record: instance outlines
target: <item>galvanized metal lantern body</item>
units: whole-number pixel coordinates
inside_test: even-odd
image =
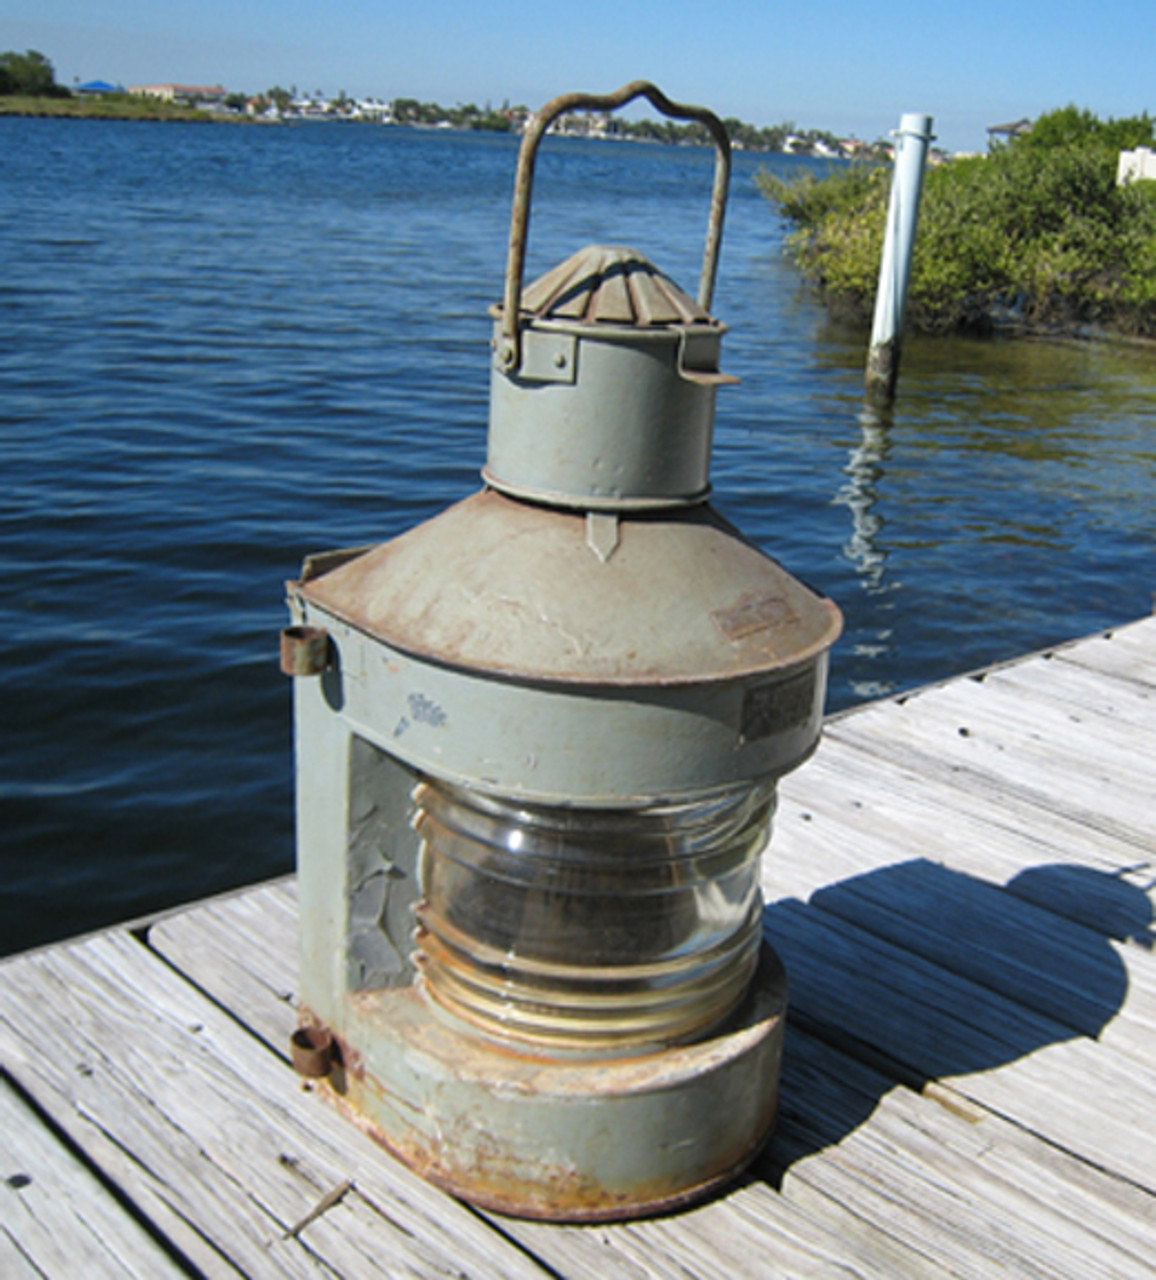
[[[671,282],[629,249],[586,250],[524,292],[516,250],[495,338],[487,488],[400,538],[372,549],[313,557],[291,590],[286,669],[319,676],[295,681],[302,953],[300,1067],[321,1076],[360,1122],[410,1166],[468,1200],[516,1214],[578,1221],[629,1216],[687,1201],[730,1177],[755,1155],[774,1123],[786,988],[780,965],[761,939],[760,856],[768,835],[776,780],[814,749],[823,707],[827,652],[840,627],[839,614],[741,536],[705,503],[721,325]],[[588,104],[616,106],[642,93],[673,114],[715,117],[669,103],[651,86],[635,85]],[[576,100],[560,99],[540,114],[528,161],[547,122]],[[519,227],[517,202],[512,249],[525,245],[529,177]],[[716,179],[715,260],[722,207]]]

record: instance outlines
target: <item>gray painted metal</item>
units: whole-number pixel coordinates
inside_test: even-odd
[[[317,682],[328,709],[352,731],[416,769],[461,786],[535,802],[590,807],[630,807],[700,794],[720,786],[778,777],[806,759],[817,743],[826,685],[826,655],[747,678],[643,687],[514,681],[500,675],[482,676],[434,661],[419,659],[377,641],[305,601],[305,616],[328,627],[337,656],[334,667]]]
[[[742,1007],[726,1028],[690,1044],[647,1055],[584,1061],[518,1052],[470,1033],[430,1008],[419,987],[363,994],[351,1006],[350,1034],[377,1051],[350,1054],[347,1066],[329,1077],[330,1089],[389,1150],[432,1182],[476,1204],[520,1217],[588,1221],[621,1219],[672,1208],[709,1193],[748,1165],[769,1138],[776,1114],[787,994],[786,978],[776,954],[764,944],[762,962]]]
[[[333,1096],[407,1164],[468,1199],[517,1215],[582,1220],[632,1216],[697,1197],[742,1168],[769,1133],[774,1117],[786,991],[779,962],[766,951],[757,969],[758,863],[777,779],[807,756],[818,741],[829,649],[842,627],[837,608],[802,585],[705,505],[721,325],[709,317],[729,162],[725,130],[710,112],[676,108],[712,128],[720,155],[702,287],[696,304],[633,250],[587,250],[520,295],[532,159],[520,172],[506,306],[498,312],[487,489],[386,545],[314,556],[288,591],[293,618],[284,661],[294,680],[303,1021],[297,1056],[311,1071],[325,1071]],[[651,884],[649,952],[629,945],[641,927],[627,904]],[[642,93],[664,109],[675,105],[644,83],[611,95],[614,106]],[[539,137],[552,110],[607,101],[578,95],[554,102],[531,131]]]
[[[493,367],[488,457],[483,475],[489,485],[513,496],[581,509],[633,510],[695,502],[707,496],[716,388],[737,380],[717,370],[724,328],[635,250],[602,246],[586,248],[536,282],[525,295],[521,367],[516,373]],[[497,344],[504,320],[501,308],[492,308]]]
[[[707,496],[715,387],[735,380],[718,372],[718,346],[725,328],[710,318],[730,174],[730,144],[723,122],[706,109],[671,102],[653,85],[640,80],[610,95],[567,94],[546,105],[528,124],[519,153],[504,299],[492,312],[495,322],[487,483],[511,495],[575,508],[628,510],[698,501]],[[524,291],[522,287],[536,154],[542,136],[559,114],[576,109],[613,110],[643,96],[668,115],[701,122],[715,140],[717,158],[702,275],[697,304],[633,250],[602,247],[584,250]],[[573,349],[560,349],[563,335],[576,340]]]
[[[787,989],[780,962],[767,946],[744,1003],[727,1023],[690,1043],[634,1054],[600,1050],[578,1054],[502,1042],[443,1012],[415,976],[410,912],[422,897],[422,844],[413,831],[415,771],[359,738],[350,719],[333,707],[331,676],[294,681],[300,905],[300,1011],[307,1045],[335,1046],[326,1086],[357,1123],[420,1174],[468,1200],[519,1216],[586,1221],[635,1217],[697,1199],[742,1170],[767,1140],[776,1114]]]
[[[613,547],[591,548],[589,521],[579,513],[536,506],[482,491],[403,535],[293,588],[301,598],[412,657],[471,672],[530,682],[628,687],[704,684],[763,675],[814,660],[834,643],[842,623],[837,608],[793,577],[708,506],[618,519]]]

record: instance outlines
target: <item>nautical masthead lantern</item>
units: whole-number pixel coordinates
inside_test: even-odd
[[[728,525],[706,502],[715,399],[722,326],[709,315],[730,171],[726,130],[712,112],[675,104],[642,81],[607,97],[563,96],[534,116],[521,145],[505,302],[496,309],[486,488],[389,544],[311,557],[289,591],[294,623],[283,636],[283,664],[295,681],[302,1022],[294,1057],[403,1162],[467,1200],[516,1215],[565,1220],[625,1218],[687,1202],[735,1175],[767,1140],[775,1116],[786,990],[782,967],[761,935],[760,857],[768,836],[777,779],[809,755],[819,737],[828,653],[841,615]],[[700,297],[692,300],[641,255],[624,248],[587,248],[523,291],[522,279],[535,151],[549,124],[567,109],[615,109],[642,95],[669,115],[701,121],[714,136],[718,158]]]

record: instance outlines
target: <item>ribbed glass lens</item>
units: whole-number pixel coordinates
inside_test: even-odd
[[[524,805],[426,781],[417,788],[415,825],[423,841],[417,958],[430,994],[457,1014],[497,1034],[580,1047],[667,1044],[691,1038],[719,1022],[742,998],[757,961],[761,932],[760,855],[768,835],[774,795],[773,784],[726,790],[692,802],[634,810],[583,810]]]

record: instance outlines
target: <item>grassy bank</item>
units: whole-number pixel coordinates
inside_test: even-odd
[[[983,331],[1012,325],[1035,331],[1070,331],[1094,325],[1134,334],[1156,335],[1156,182],[1116,186],[1118,151],[1153,144],[1153,122],[1147,117],[1102,122],[1089,113],[1067,108],[1040,118],[1030,133],[982,157],[956,159],[927,172],[907,310],[909,326],[928,332]],[[795,227],[789,250],[836,315],[869,322],[879,270],[890,180],[889,168],[852,166],[821,180],[810,177],[789,184],[765,172],[758,177],[761,189]]]
[[[99,97],[69,97],[12,95],[0,96],[0,115],[141,120],[210,121],[221,117],[204,111],[137,95],[106,94]]]

